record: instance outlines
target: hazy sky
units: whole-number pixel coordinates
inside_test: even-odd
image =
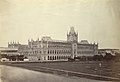
[[[51,38],[61,40],[67,40],[66,35],[69,30],[71,26],[74,26],[76,31],[78,31],[79,35],[79,41],[82,39],[86,39],[90,42],[98,42],[99,44],[99,48],[120,48],[120,0],[0,0],[0,46],[7,46],[7,43],[11,41],[19,41],[20,43],[27,44],[28,39],[32,38],[35,40],[40,37],[40,40],[42,36],[51,36]]]

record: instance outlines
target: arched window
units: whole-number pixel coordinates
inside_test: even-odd
[[[57,49],[57,54],[59,54],[58,50]]]
[[[52,58],[54,61],[54,56]]]
[[[56,55],[56,51],[55,49],[55,53]]]
[[[48,49],[48,53],[49,55],[49,51]]]
[[[59,59],[58,55],[57,58],[58,59]]]
[[[48,55],[48,60],[50,60],[50,57]]]
[[[63,56],[63,59],[65,59],[65,56]]]
[[[52,54],[54,54],[54,50],[53,49]]]
[[[56,55],[54,59],[56,60]]]

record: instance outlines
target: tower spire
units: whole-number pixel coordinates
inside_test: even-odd
[[[73,25],[71,28],[70,26],[70,31],[67,35],[67,41],[74,42],[78,42],[78,35],[75,31]]]
[[[75,33],[75,31],[73,26],[71,26],[70,29],[70,33],[73,34]]]

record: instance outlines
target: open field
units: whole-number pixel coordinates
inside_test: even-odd
[[[30,70],[17,67],[7,66],[4,65],[0,65],[1,72],[0,75],[0,82],[107,82],[105,81],[101,81],[89,79],[84,78],[70,77],[66,77],[53,74],[46,73],[34,71]],[[106,81],[109,82],[111,81]]]
[[[96,75],[105,76],[109,77],[118,78],[120,79],[120,62],[112,62],[108,61],[110,62],[101,62],[101,66],[100,67],[100,62],[54,62],[38,63],[13,63],[9,65],[11,65],[20,67],[29,68],[27,69],[34,68],[41,69],[41,67],[50,68],[64,70],[76,72],[81,73],[91,74]]]

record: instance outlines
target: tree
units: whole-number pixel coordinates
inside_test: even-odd
[[[108,60],[106,61],[110,60],[114,60],[115,56],[114,56],[110,53],[106,53],[105,57],[104,55],[104,60]]]
[[[93,58],[93,60],[98,61],[102,61],[103,59],[103,55],[94,55]]]

